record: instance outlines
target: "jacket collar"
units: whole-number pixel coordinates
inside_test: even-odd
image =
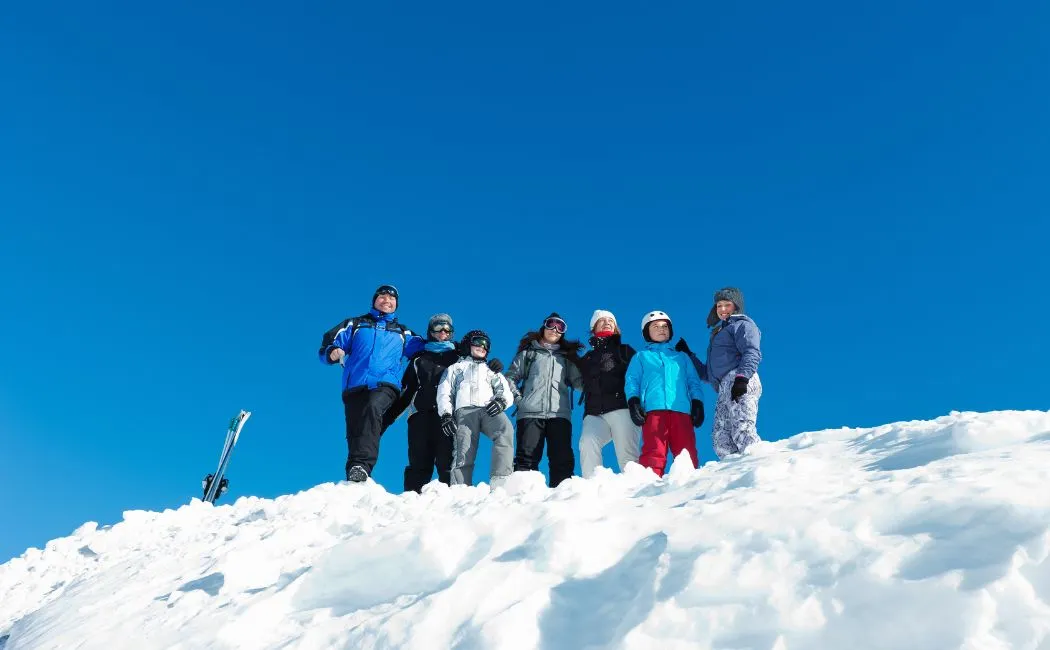
[[[672,350],[673,347],[670,341],[660,343],[652,342],[647,342],[646,346],[648,350],[658,352]]]
[[[590,336],[589,342],[593,348],[598,350],[610,347],[614,347],[619,345],[621,341],[621,336],[615,333],[607,337]]]
[[[386,314],[374,308],[372,308],[368,313],[377,321],[390,322],[396,320],[396,312]]]

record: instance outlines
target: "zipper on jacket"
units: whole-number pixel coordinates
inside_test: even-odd
[[[553,383],[555,364],[556,366],[555,356],[553,351],[547,350],[551,358],[551,368],[549,380],[548,403],[546,411],[548,414],[552,412],[553,406],[553,399],[554,387]]]

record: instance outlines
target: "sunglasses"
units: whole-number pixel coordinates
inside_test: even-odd
[[[547,319],[544,323],[543,327],[546,329],[550,329],[562,334],[566,333],[566,323],[560,318],[553,317]]]
[[[470,339],[470,346],[482,347],[488,351],[490,343],[488,338],[475,336]]]
[[[440,323],[431,328],[431,332],[445,332],[451,334],[453,330],[452,326],[446,323]]]
[[[377,296],[382,294],[389,295],[397,299],[398,297],[398,292],[396,288],[392,286],[388,285],[384,285],[377,290],[376,293]]]

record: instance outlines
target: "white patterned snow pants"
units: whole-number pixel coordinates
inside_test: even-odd
[[[712,434],[713,450],[720,460],[731,454],[741,453],[751,445],[761,440],[756,430],[759,399],[762,393],[762,386],[757,372],[748,381],[747,392],[736,401],[732,400],[731,391],[736,375],[735,369],[722,378],[719,388]]]

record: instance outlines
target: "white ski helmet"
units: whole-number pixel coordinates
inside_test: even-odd
[[[648,330],[648,325],[652,322],[661,320],[665,320],[668,322],[669,332],[669,341],[673,336],[673,326],[670,317],[663,311],[656,310],[649,312],[643,317],[641,325],[642,333],[644,340],[651,342],[652,340],[649,335]]]

